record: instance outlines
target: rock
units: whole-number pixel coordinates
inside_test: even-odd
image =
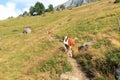
[[[27,27],[26,27],[23,32],[23,34],[27,34],[31,33],[31,28]]]
[[[68,73],[64,73],[60,75],[60,80],[79,80],[79,78],[75,76],[71,75],[68,71]]]
[[[116,80],[120,80],[120,68],[119,68],[115,70],[115,76]]]
[[[85,46],[89,46],[93,45],[93,44],[92,40],[91,42],[86,42],[82,45]]]
[[[55,7],[55,10],[60,9],[60,7],[61,5],[64,5],[66,9],[70,9],[74,7],[80,6],[84,4],[87,4],[87,3],[94,2],[95,0],[69,0],[66,2],[62,4],[57,6],[57,7]],[[96,1],[97,1],[97,0]]]
[[[66,73],[64,73],[60,75],[60,80],[65,79],[69,79],[69,77],[70,73],[68,72]]]
[[[86,51],[88,47],[89,46],[79,46],[78,49],[79,52],[84,51]]]
[[[93,45],[93,44],[92,40],[91,42],[86,42],[81,46],[78,47],[78,51],[80,52],[81,51],[86,51],[88,47],[89,46]]]

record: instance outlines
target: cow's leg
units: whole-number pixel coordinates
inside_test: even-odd
[[[73,52],[72,50],[72,46],[70,46],[70,57],[74,56],[73,55],[72,51]]]
[[[72,50],[69,51],[69,56],[72,57],[73,57]]]
[[[64,47],[65,48],[65,52],[68,52],[69,51],[69,47],[66,43]]]
[[[70,46],[68,50],[68,54],[67,52],[68,56],[73,57],[73,53],[71,52],[73,52],[71,46]]]

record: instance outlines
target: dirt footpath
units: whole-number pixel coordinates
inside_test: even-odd
[[[85,75],[77,63],[75,59],[68,57],[68,63],[69,61],[72,66],[72,71],[70,72],[65,73],[61,74],[60,79],[61,80],[89,80]]]

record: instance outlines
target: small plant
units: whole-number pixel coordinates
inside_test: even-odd
[[[105,80],[105,78],[104,77],[100,75],[101,76],[98,76],[97,80]]]
[[[98,49],[101,47],[99,43],[97,43],[93,45],[93,48]]]
[[[114,66],[119,64],[120,60],[120,49],[116,48],[111,48],[113,49],[109,49],[106,53],[107,59],[107,63],[109,63],[110,67],[113,68],[114,68]]]
[[[19,31],[15,29],[13,30],[12,31],[12,32],[16,32]]]

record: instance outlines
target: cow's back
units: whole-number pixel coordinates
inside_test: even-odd
[[[69,38],[68,39],[68,44],[73,47],[75,43],[74,40],[75,39]]]

